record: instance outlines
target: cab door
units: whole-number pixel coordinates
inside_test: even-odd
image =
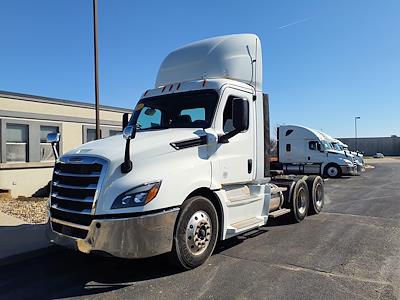
[[[249,182],[253,180],[255,175],[255,126],[255,103],[252,99],[252,94],[247,92],[231,88],[226,88],[223,92],[216,116],[215,123],[215,129],[219,136],[230,132],[234,129],[233,124],[232,107],[233,99],[238,98],[246,99],[249,105],[249,124],[248,129],[233,136],[226,142],[219,142],[216,151],[216,159],[213,166],[214,178],[224,185]]]

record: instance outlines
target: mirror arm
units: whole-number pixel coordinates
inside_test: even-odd
[[[56,146],[57,144],[58,143],[55,142],[51,143],[52,148],[54,156],[55,156],[56,160],[60,159],[59,158],[59,154]]]
[[[125,154],[124,161],[121,165],[121,172],[124,173],[128,173],[132,170],[132,166],[133,166],[132,162],[130,159],[130,143],[131,139],[127,139],[126,141]]]
[[[235,129],[233,130],[232,131],[222,135],[218,136],[218,143],[228,143],[230,138],[231,138],[241,132]]]

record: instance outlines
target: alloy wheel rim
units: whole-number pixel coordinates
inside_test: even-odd
[[[210,243],[212,231],[212,225],[211,220],[209,216],[206,212],[202,211],[197,211],[190,218],[186,228],[186,235],[185,235],[187,247],[191,253],[191,254],[196,255],[201,255],[208,247]]]
[[[322,184],[320,183],[318,183],[315,188],[315,196],[316,200],[315,203],[318,208],[320,208],[322,205],[323,197],[323,193]]]
[[[301,188],[298,192],[298,200],[297,202],[298,210],[300,214],[304,214],[306,209],[306,194],[304,188]]]
[[[333,176],[337,176],[338,172],[337,168],[335,167],[329,167],[328,172],[329,175],[335,177]]]

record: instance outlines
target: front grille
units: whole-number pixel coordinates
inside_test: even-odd
[[[85,239],[88,233],[88,231],[83,229],[70,226],[62,224],[56,223],[57,222],[52,222],[52,226],[53,230],[59,233],[77,238],[84,239]]]
[[[106,164],[105,160],[94,157],[73,157],[63,157],[55,164],[52,183],[52,189],[50,203],[50,214],[51,218],[75,224],[87,226],[92,222],[96,195],[100,188],[102,175],[104,174]],[[69,230],[65,229],[65,232],[61,232],[55,228],[65,228],[60,226],[72,227],[65,225],[61,225],[57,223],[53,229],[58,232],[68,235]],[[77,236],[76,232],[70,236]]]

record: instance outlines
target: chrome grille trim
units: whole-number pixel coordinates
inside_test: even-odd
[[[69,197],[65,196],[61,196],[56,193],[52,193],[51,197],[54,198],[62,200],[78,202],[87,203],[93,203],[94,198],[89,196],[82,199],[78,198]]]
[[[100,177],[101,175],[102,174],[98,172],[94,172],[91,174],[86,174],[72,173],[64,172],[57,170],[53,172],[55,173],[54,174],[61,176],[74,177]]]
[[[59,183],[59,181],[54,181],[53,184],[53,186],[62,188],[71,189],[81,189],[90,190],[97,189],[97,184],[91,184],[87,186],[71,185],[70,185]]]
[[[52,204],[51,207],[53,209],[65,212],[78,214],[85,215],[92,215],[91,210],[92,209],[85,209],[81,211],[74,210],[65,208],[62,208]]]
[[[94,215],[96,210],[97,202],[108,167],[108,161],[102,158],[95,156],[75,155],[61,157],[56,163],[53,175],[50,197],[50,206],[52,209],[70,213],[85,215]],[[79,203],[86,204],[87,208],[81,206],[81,211]],[[62,220],[64,223],[68,220]]]
[[[54,218],[50,218],[50,221],[56,223],[63,224],[61,225],[66,225],[72,227],[78,228],[84,230],[89,230],[89,226],[86,226],[78,224],[65,221]]]

